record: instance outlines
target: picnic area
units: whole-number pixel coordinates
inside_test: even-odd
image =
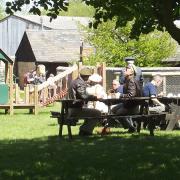
[[[156,136],[153,137],[149,136],[148,130],[142,130],[141,134],[136,133],[132,134],[125,133],[126,131],[122,128],[113,128],[112,133],[106,136],[102,136],[96,134],[91,137],[78,137],[78,126],[73,127],[73,140],[68,139],[66,127],[63,132],[64,135],[62,139],[57,136],[58,128],[56,120],[49,118],[49,112],[59,108],[59,103],[56,103],[54,106],[50,105],[42,110],[37,116],[28,114],[25,109],[23,114],[21,110],[16,110],[16,115],[12,116],[8,115],[4,116],[1,115],[1,123],[0,130],[1,134],[0,139],[0,151],[1,157],[0,170],[0,179],[43,179],[47,180],[52,179],[134,179],[179,179],[180,154],[179,150],[180,146],[180,130],[168,131],[162,131],[156,130]],[[99,128],[97,127],[95,131]]]
[[[0,5],[0,180],[149,180],[180,180],[180,45],[180,0],[170,1],[147,1],[107,0],[101,1],[85,0],[1,0]]]

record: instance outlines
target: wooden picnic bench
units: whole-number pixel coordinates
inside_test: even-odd
[[[136,122],[137,126],[137,132],[139,132],[140,134],[142,123],[146,124],[149,130],[151,136],[154,136],[154,130],[157,125],[159,125],[162,119],[165,119],[165,116],[167,116],[168,112],[159,113],[153,114],[149,114],[148,109],[148,100],[151,98],[145,97],[135,97],[137,98],[126,99],[128,98],[116,99],[106,99],[102,100],[103,102],[107,104],[109,108],[113,104],[130,100],[131,101],[136,101],[140,106],[140,113],[132,115],[121,116],[112,114],[111,115],[110,110],[108,114],[103,114],[99,117],[96,118],[100,120],[106,119],[109,120],[113,120],[117,119],[120,121],[124,119],[125,118],[132,118],[133,121]],[[68,117],[68,112],[69,104],[70,104],[75,101],[74,100],[66,99],[68,100],[63,99],[62,100],[58,100],[58,102],[61,102],[61,110],[56,112],[52,111],[51,113],[51,117],[56,119],[58,120],[59,128],[59,134],[60,138],[62,136],[63,126],[66,125],[68,130],[68,135],[70,139],[72,139],[72,135],[71,126],[76,126],[76,125],[78,121],[77,117]],[[81,117],[81,119],[93,119],[97,117],[95,117]],[[81,100],[75,100],[78,101],[83,101]]]

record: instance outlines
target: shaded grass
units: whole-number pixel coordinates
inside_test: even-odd
[[[119,128],[112,129],[112,135],[104,136],[95,135],[91,137],[84,137],[84,138],[77,136],[78,132],[78,127],[73,127],[74,140],[70,141],[65,135],[60,140],[57,136],[58,130],[56,119],[49,119],[50,114],[49,110],[60,108],[56,105],[53,107],[51,106],[45,109],[37,116],[20,113],[17,112],[15,116],[4,115],[0,114],[0,179],[6,180],[11,179],[23,180],[28,179],[46,180],[53,179],[86,179],[84,180],[98,179],[106,180],[117,179],[180,179],[180,174],[179,170],[180,164],[180,132],[178,131],[169,132],[155,131],[156,137],[150,137],[148,131],[142,131],[141,135],[135,134],[126,134],[124,130]],[[65,127],[64,134],[68,134]]]

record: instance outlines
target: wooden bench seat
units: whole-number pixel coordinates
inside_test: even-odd
[[[146,124],[150,133],[151,136],[154,136],[154,130],[156,126],[160,124],[163,119],[165,119],[166,115],[166,113],[161,113],[157,114],[143,114],[131,115],[121,116],[112,114],[114,115],[107,115],[101,118],[107,118],[107,121],[109,118],[109,121],[113,120],[117,122],[118,120],[119,122],[119,123],[123,120],[129,118],[131,118],[133,122],[136,122],[137,126],[137,132],[141,133],[140,132],[142,123]]]
[[[72,139],[72,135],[71,126],[76,126],[76,124],[78,121],[78,119],[76,118],[68,118],[62,117],[61,113],[60,112],[52,111],[51,112],[51,116],[49,117],[53,118],[57,118],[57,119],[59,126],[59,135],[61,138],[62,134],[63,126],[66,125],[67,125],[68,133],[69,138]]]
[[[132,118],[133,121],[137,123],[137,132],[141,133],[140,132],[142,123],[146,123],[150,132],[150,135],[153,136],[154,136],[154,132],[155,126],[160,124],[161,119],[164,119],[166,115],[166,113],[162,113],[160,114],[151,114],[133,115],[121,116],[112,114],[108,114],[106,115],[102,114],[101,117],[97,117],[97,119],[101,120],[106,119],[109,121],[114,120],[119,120],[117,121],[121,122],[121,120],[128,118]],[[76,118],[68,118],[62,117],[60,112],[51,111],[51,117],[53,118],[57,118],[59,126],[59,136],[62,136],[63,125],[67,125],[68,131],[68,135],[71,140],[72,136],[71,126],[76,126],[78,119]],[[96,117],[82,117],[85,119],[93,119]]]

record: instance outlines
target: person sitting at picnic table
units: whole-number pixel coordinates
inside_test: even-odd
[[[162,92],[158,94],[157,89],[158,86],[160,86],[163,80],[162,76],[160,75],[154,75],[152,78],[152,80],[150,82],[146,83],[143,89],[143,95],[146,97],[153,97],[150,102],[149,108],[149,112],[154,112],[159,113],[165,111],[165,105],[159,101],[156,97],[161,96],[162,96],[163,93]]]
[[[98,96],[98,97],[103,99],[107,98],[107,95],[103,87],[100,83],[102,82],[102,77],[98,74],[95,73],[89,77],[89,81],[90,87],[87,87],[86,90],[89,95],[91,95]],[[90,101],[87,103],[87,107],[90,108],[94,108],[99,110],[103,113],[108,113],[108,106],[102,102],[98,101]]]
[[[115,93],[123,93],[123,85],[121,85],[119,81],[116,79],[115,78],[112,82],[112,87],[113,88],[109,89],[108,93],[108,97],[111,98],[112,98],[114,94],[115,97]]]
[[[95,127],[99,120],[97,118],[101,116],[101,112],[99,110],[92,108],[87,108],[87,106],[86,104],[84,105],[83,101],[77,102],[76,101],[70,105],[69,108],[68,113],[68,117],[73,117],[80,119],[84,119],[84,122],[80,127],[79,135],[82,136],[87,136],[92,135],[94,127]],[[97,100],[98,97],[93,95],[89,95],[86,90],[87,87],[89,86],[88,81],[89,77],[92,73],[90,68],[83,67],[80,71],[79,77],[71,82],[70,88],[69,91],[69,98],[71,99],[78,100],[76,99],[89,100]],[[87,117],[91,117],[91,119],[85,118]]]
[[[130,65],[129,64],[126,68],[125,73],[125,82],[123,90],[123,93],[119,93],[119,98],[123,98],[140,97],[141,95],[141,90],[139,84],[135,78],[136,73],[136,69],[134,66]],[[130,115],[137,114],[139,111],[139,105],[136,104],[138,103],[131,101],[126,101],[128,102],[121,103],[117,105],[112,108],[112,112],[113,114],[122,115]],[[120,121],[122,124],[124,128],[128,128],[128,132],[131,132],[129,133],[136,131],[136,128],[133,123],[131,118],[125,118],[124,120]]]

